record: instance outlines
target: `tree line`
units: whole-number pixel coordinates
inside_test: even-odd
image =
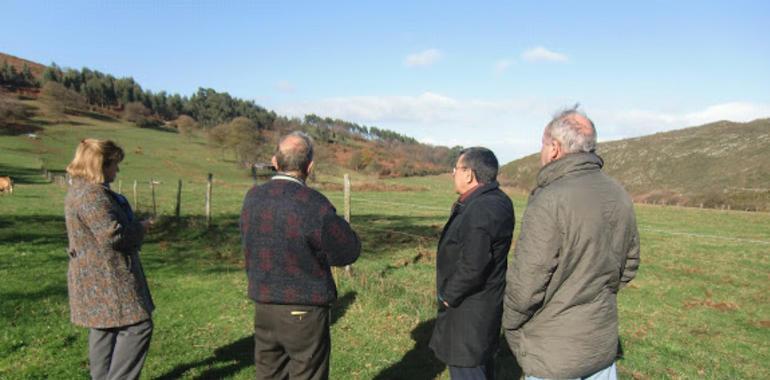
[[[203,131],[211,144],[220,147],[223,153],[228,150],[233,152],[239,162],[246,164],[255,160],[253,146],[266,142],[261,131],[268,130],[282,131],[303,130],[322,143],[344,143],[349,140],[359,140],[372,142],[384,152],[389,152],[394,155],[406,155],[424,162],[442,166],[451,165],[459,147],[452,148],[438,147],[419,143],[416,139],[390,130],[355,123],[339,119],[309,114],[300,119],[281,116],[258,105],[253,101],[236,98],[225,92],[219,92],[210,88],[200,88],[189,97],[163,91],[155,92],[144,88],[131,77],[118,77],[85,67],[81,69],[63,68],[54,63],[46,67],[40,78],[36,78],[26,63],[20,72],[6,61],[0,68],[0,85],[10,88],[39,88],[39,97],[51,116],[87,110],[119,116],[141,127],[165,125],[174,127],[182,134],[188,136],[196,131]],[[369,169],[384,173],[403,173],[420,174],[419,163],[411,163],[405,160],[398,168],[377,168],[377,161],[385,159],[369,151],[356,152],[347,165],[357,170]]]
[[[40,82],[33,74],[29,66],[25,63],[19,72],[16,67],[10,64],[6,61],[4,61],[2,66],[0,66],[0,86],[10,87],[11,88],[34,88],[40,86]]]

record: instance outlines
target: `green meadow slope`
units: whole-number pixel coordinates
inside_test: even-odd
[[[596,151],[604,158],[606,172],[620,181],[638,202],[671,204],[747,210],[770,211],[770,119],[759,119],[748,123],[720,122],[630,139],[600,143]],[[506,164],[501,169],[502,180],[511,186],[528,190],[534,187],[536,175],[539,169],[539,156],[535,154]]]
[[[36,116],[30,121],[37,129],[38,140],[22,135],[0,135],[0,175],[12,175],[18,184],[13,196],[0,196],[0,347],[0,379],[75,379],[88,377],[87,330],[70,324],[66,284],[67,262],[63,202],[66,186],[57,179],[70,159],[78,141],[86,136],[119,140],[128,153],[119,175],[122,191],[143,215],[149,213],[151,201],[148,181],[153,178],[160,182],[156,189],[159,220],[142,247],[143,263],[156,304],[155,329],[143,379],[253,379],[253,306],[246,296],[246,282],[239,240],[238,217],[244,193],[253,183],[247,172],[200,137],[187,138],[164,130],[144,129],[104,117],[69,116],[61,123]],[[642,264],[636,280],[619,294],[620,330],[625,356],[618,365],[621,378],[645,379],[676,378],[770,378],[770,299],[767,291],[770,268],[770,213],[708,210],[638,204],[637,209],[642,248]],[[332,306],[332,379],[448,379],[448,372],[427,347],[435,316],[435,246],[455,197],[449,175],[384,179],[353,173],[352,224],[361,237],[364,249],[350,276],[338,273],[339,300]],[[345,168],[321,164],[312,186],[320,189],[342,211],[341,175]],[[497,355],[496,370],[498,379],[519,379],[515,361],[504,344]],[[213,220],[209,229],[202,217],[206,173],[214,173]],[[178,179],[183,179],[181,219],[172,218]],[[514,193],[518,233],[526,199]],[[52,182],[41,175],[43,165],[55,174]],[[133,197],[133,180],[138,181],[136,202]],[[273,143],[261,147],[269,154]]]

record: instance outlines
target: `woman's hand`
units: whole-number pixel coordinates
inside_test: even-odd
[[[152,226],[154,225],[154,221],[151,217],[140,222],[144,229],[145,233],[149,231]]]

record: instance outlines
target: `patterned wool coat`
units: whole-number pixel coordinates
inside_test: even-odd
[[[139,249],[144,236],[144,230],[140,222],[135,220],[127,203],[122,208],[118,201],[121,196],[99,184],[94,184],[74,178],[65,199],[65,217],[69,242],[68,288],[72,323],[88,328],[110,328],[134,324],[150,318],[154,307],[139,257]]]

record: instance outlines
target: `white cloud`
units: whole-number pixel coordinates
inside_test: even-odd
[[[568,61],[568,57],[564,54],[552,51],[540,46],[528,50],[522,53],[522,59],[529,62],[564,62]]]
[[[615,139],[645,135],[663,131],[701,125],[718,121],[725,120],[736,122],[746,122],[761,118],[770,117],[770,104],[766,104],[746,102],[728,102],[713,105],[697,110],[674,112],[664,112],[634,109],[625,111],[602,109],[596,110],[592,116],[598,128],[604,124],[604,134],[599,128],[599,136],[606,135],[608,139]]]
[[[294,85],[287,81],[278,81],[274,86],[275,89],[280,92],[287,93],[292,93],[296,91],[296,87]]]
[[[434,48],[435,49],[430,49],[408,55],[404,60],[404,64],[408,67],[421,67],[430,66],[440,60],[443,55],[441,51]]]
[[[508,70],[510,67],[514,62],[514,60],[508,59],[501,59],[495,63],[494,70],[497,75],[501,74]]]
[[[575,99],[558,98],[468,99],[455,98],[432,92],[427,92],[414,96],[361,96],[329,98],[300,103],[290,103],[274,106],[279,114],[301,117],[310,113],[347,120],[361,124],[394,130],[427,143],[450,146],[458,145],[469,146],[479,145],[488,147],[494,151],[500,161],[504,163],[539,151],[542,130],[555,111],[566,105],[575,103]],[[603,108],[599,105],[586,105],[586,111],[596,124],[601,141],[646,135],[657,132],[699,125],[724,119],[741,122],[770,116],[770,104],[731,102],[708,106],[700,109],[677,112],[659,112],[647,110],[624,111],[617,108]]]
[[[301,116],[308,113],[313,113],[327,115],[347,120],[370,123],[385,122],[404,122],[431,123],[444,120],[459,105],[458,101],[442,95],[430,92],[426,92],[418,96],[360,96],[327,98],[316,101],[279,106],[279,110],[294,116]]]
[[[743,102],[730,102],[711,106],[701,111],[685,114],[685,120],[689,125],[693,125],[722,120],[727,120],[739,122],[746,122],[757,119],[770,116],[770,104],[762,104]]]
[[[502,162],[507,162],[539,149],[540,134],[551,112],[566,102],[561,100],[515,99],[490,100],[480,99],[459,99],[432,92],[427,92],[414,96],[359,96],[330,98],[307,102],[282,104],[274,106],[276,113],[299,117],[310,113],[352,121],[360,124],[390,129],[427,143],[450,146],[459,145],[467,146],[482,145],[494,150]]]

